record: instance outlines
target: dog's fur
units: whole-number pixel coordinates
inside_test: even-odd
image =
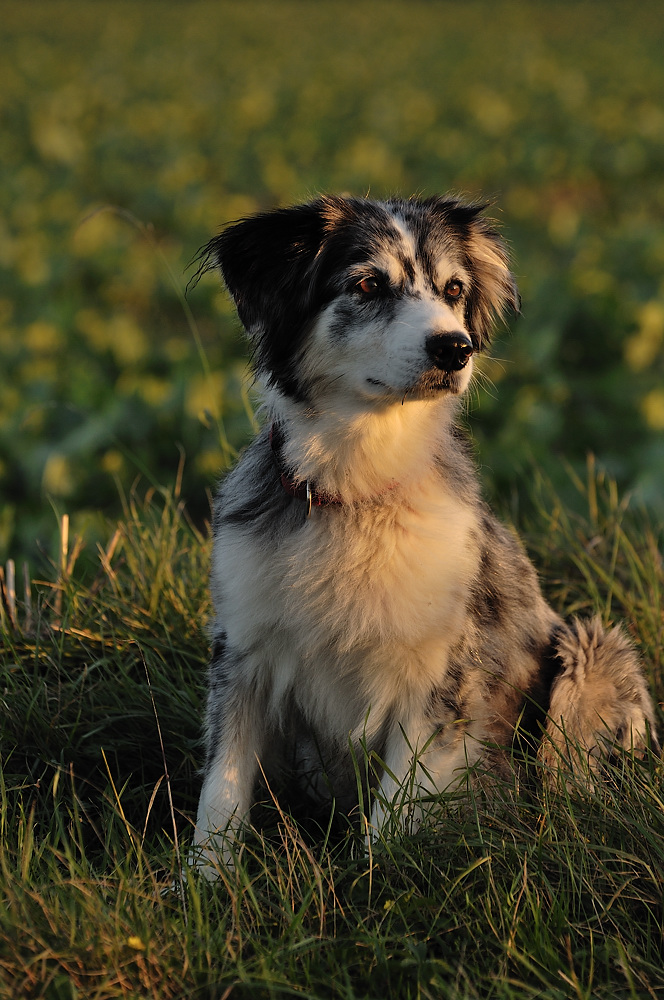
[[[231,226],[206,247],[203,266],[219,267],[253,346],[256,368],[265,385],[266,425],[221,486],[214,511],[212,586],[215,610],[207,715],[207,760],[195,835],[204,855],[212,859],[249,813],[258,773],[275,780],[287,765],[316,798],[327,790],[346,811],[358,802],[353,757],[369,749],[382,763],[373,793],[370,829],[380,831],[393,798],[410,782],[414,799],[447,789],[466,766],[510,743],[523,710],[539,704],[547,732],[542,753],[551,766],[556,766],[568,737],[584,748],[591,762],[610,745],[642,749],[654,724],[653,709],[636,655],[621,630],[604,631],[599,621],[564,623],[542,597],[535,571],[514,535],[484,505],[466,441],[454,422],[473,371],[473,356],[487,347],[495,318],[519,305],[504,243],[479,206],[450,198],[382,202],[326,196],[308,204],[258,215]]]

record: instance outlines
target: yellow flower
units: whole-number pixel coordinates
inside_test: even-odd
[[[652,300],[641,306],[638,313],[639,325],[638,331],[627,340],[624,351],[626,360],[630,368],[634,371],[643,371],[653,363],[664,343],[664,304],[657,300]]]
[[[54,352],[61,347],[62,341],[61,334],[57,327],[50,323],[42,321],[36,321],[26,327],[24,334],[24,341],[26,345],[33,354],[46,354]]]
[[[660,389],[653,389],[645,396],[641,402],[641,408],[647,423],[653,430],[660,431],[664,430],[664,391]]]
[[[126,942],[127,946],[137,951],[146,951],[146,946],[140,937],[133,935],[128,938]]]
[[[208,417],[219,418],[221,414],[221,404],[223,399],[225,384],[224,375],[220,372],[211,372],[206,375],[200,375],[192,377],[187,387],[185,403],[185,410],[189,416],[201,419],[207,423]]]
[[[72,493],[75,485],[70,463],[66,457],[59,453],[53,453],[48,458],[45,465],[42,478],[43,489],[48,494],[59,496],[66,496]]]

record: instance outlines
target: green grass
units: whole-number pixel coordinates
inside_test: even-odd
[[[471,798],[461,810],[442,797],[417,835],[396,834],[366,855],[356,831],[314,838],[274,805],[263,832],[254,832],[240,850],[236,869],[211,886],[184,866],[199,785],[200,723],[204,693],[207,543],[188,522],[176,495],[152,490],[148,498],[128,497],[121,522],[110,525],[95,570],[79,571],[77,539],[62,544],[48,581],[30,586],[31,606],[4,586],[1,657],[3,779],[0,790],[0,996],[10,998],[207,998],[242,997],[381,998],[624,998],[664,996],[664,801],[660,763],[617,761],[594,792],[544,794],[536,777],[523,788],[503,787],[493,805]],[[582,491],[587,516],[570,518],[545,483],[538,488],[540,514],[526,530],[549,596],[560,610],[626,618],[656,694],[662,695],[662,539],[645,517],[626,511],[612,487],[590,472]]]

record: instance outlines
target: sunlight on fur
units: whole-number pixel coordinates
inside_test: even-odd
[[[383,835],[397,810],[411,826],[429,798],[452,788],[470,765],[508,775],[514,764],[515,727],[540,748],[541,764],[552,772],[575,761],[563,748],[567,736],[584,749],[591,763],[616,745],[641,752],[654,737],[653,709],[636,653],[619,629],[604,630],[599,620],[565,623],[544,600],[535,571],[514,534],[496,519],[482,499],[468,444],[456,421],[479,354],[488,347],[494,322],[520,305],[504,242],[479,205],[446,198],[388,202],[326,197],[311,203],[258,215],[230,226],[204,249],[204,266],[219,268],[245,327],[264,389],[264,427],[221,485],[214,509],[214,546],[211,583],[215,612],[207,714],[207,758],[195,834],[204,862],[231,864],[234,838],[248,819],[261,773],[269,788],[305,788],[313,810],[327,807],[355,816],[363,803],[368,842]],[[358,782],[355,763],[364,752],[379,762]]]

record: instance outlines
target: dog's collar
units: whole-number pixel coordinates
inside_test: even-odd
[[[298,480],[292,475],[282,469],[280,461],[280,453],[284,439],[283,432],[278,422],[273,422],[269,432],[269,440],[271,448],[274,453],[282,487],[289,496],[302,500],[306,503],[306,516],[310,517],[312,506],[323,507],[342,506],[345,502],[339,497],[319,489],[308,480]],[[395,488],[399,484],[392,482],[383,492],[387,492]]]
[[[297,480],[286,471],[282,471],[279,460],[279,453],[283,444],[283,432],[278,423],[274,422],[271,426],[269,434],[270,445],[276,458],[282,487],[288,495],[304,501],[307,506],[306,515],[310,516],[312,505],[320,507],[331,506],[340,506],[343,502],[340,498],[326,492],[319,490],[308,480]]]

